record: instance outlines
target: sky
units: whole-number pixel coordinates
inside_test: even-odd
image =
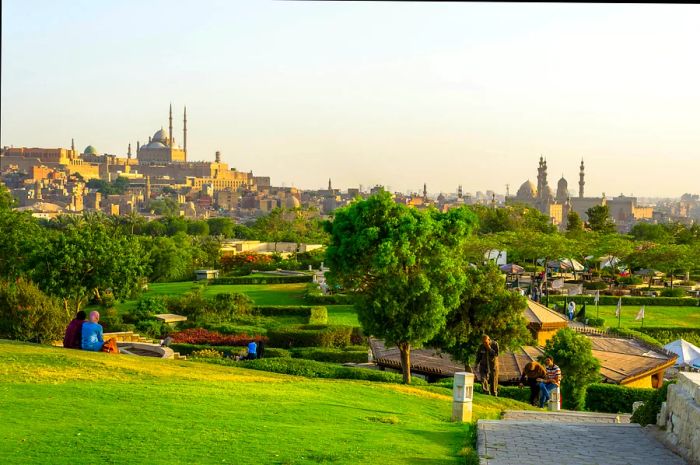
[[[536,182],[538,157],[545,156],[552,189],[563,174],[576,196],[580,160],[586,163],[586,195],[624,195],[672,197],[700,191],[700,5],[335,2],[62,0],[6,0],[2,2],[1,146],[68,147],[73,137],[79,150],[91,144],[104,153],[125,155],[129,144],[144,143],[162,126],[167,129],[168,104],[173,103],[175,141],[182,143],[182,107],[188,106],[188,159],[212,161],[217,150],[231,167],[271,178],[273,185],[322,188],[332,179],[334,188],[388,186],[395,191],[421,191],[425,182],[430,193],[455,193],[459,184],[467,192],[491,190],[514,193],[526,179]]]

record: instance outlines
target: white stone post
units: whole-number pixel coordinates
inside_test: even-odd
[[[561,408],[561,397],[560,386],[554,389],[551,393],[550,398],[548,404],[548,409],[551,411],[559,411]]]
[[[459,422],[470,422],[472,418],[473,384],[474,386],[474,374],[466,372],[456,372],[454,376],[453,393],[453,398],[452,421]]]

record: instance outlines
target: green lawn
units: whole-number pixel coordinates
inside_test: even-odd
[[[656,306],[645,306],[644,326],[665,327],[693,327],[700,328],[700,307]],[[636,321],[635,318],[641,306],[637,305],[623,305],[621,315],[621,326],[636,329],[641,326],[641,321]],[[600,317],[605,319],[605,325],[611,327],[617,327],[617,317],[615,316],[616,306],[599,306],[599,313]],[[586,305],[586,313],[588,317],[596,317],[596,311],[595,305]],[[577,312],[580,308],[581,307],[577,307]]]
[[[359,327],[360,325],[355,308],[351,305],[327,305],[328,317],[328,323],[336,325],[346,325]]]
[[[456,464],[465,462],[459,455],[474,427],[450,422],[451,396],[423,389],[370,382],[307,379],[208,364],[83,352],[0,340],[0,459],[3,464],[158,463],[312,464],[321,463],[348,464],[368,463],[387,464]],[[523,404],[507,399],[497,399],[476,395],[474,408],[475,418],[497,418],[505,408],[528,408]]]

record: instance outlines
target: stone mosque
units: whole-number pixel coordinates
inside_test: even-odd
[[[536,186],[529,180],[525,181],[519,188],[515,196],[506,196],[506,204],[526,204],[549,216],[554,224],[562,230],[566,229],[566,221],[568,213],[572,210],[576,212],[583,221],[588,221],[587,210],[597,205],[608,205],[612,217],[622,232],[637,220],[651,218],[651,207],[637,207],[635,197],[629,197],[621,195],[612,199],[606,199],[605,194],[600,197],[585,197],[584,193],[585,179],[585,167],[582,159],[579,170],[578,195],[574,196],[570,195],[567,181],[562,175],[557,184],[556,195],[548,184],[547,175],[547,161],[540,155]]]

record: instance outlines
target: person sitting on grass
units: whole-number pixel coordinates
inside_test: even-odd
[[[251,341],[248,345],[248,350],[247,359],[250,360],[255,360],[257,357],[257,344],[253,341]]]
[[[86,319],[86,313],[80,309],[77,313],[75,318],[71,321],[66,329],[63,345],[64,348],[81,349],[82,335],[82,328]]]
[[[546,402],[548,402],[551,396],[551,392],[555,389],[559,387],[561,379],[561,371],[559,367],[555,365],[551,356],[547,356],[545,360],[546,370],[546,375],[544,380],[539,383],[540,397],[540,408],[543,408]]]
[[[89,317],[89,321],[84,324],[82,330],[82,349],[85,350],[98,352],[101,351],[109,353],[119,353],[117,346],[116,339],[112,338],[105,343],[103,339],[103,328],[99,323],[100,314],[96,311],[91,311]]]

